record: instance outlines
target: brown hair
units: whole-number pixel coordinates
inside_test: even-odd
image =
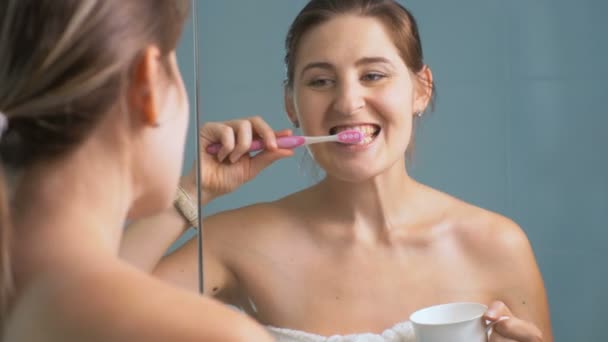
[[[423,61],[423,53],[416,20],[408,10],[394,0],[311,0],[300,12],[289,29],[285,43],[286,53],[284,60],[287,68],[286,86],[293,87],[294,80],[295,58],[300,40],[306,32],[338,15],[347,14],[354,14],[367,17],[377,18],[384,24],[407,67],[414,72],[420,72],[425,65]]]
[[[8,128],[0,137],[0,320],[4,323],[13,289],[13,275],[11,267],[11,204],[4,171],[25,169],[35,163],[64,155],[84,140],[103,115],[122,97],[133,65],[147,45],[157,45],[164,56],[164,65],[168,68],[168,56],[175,49],[189,11],[189,0],[2,0],[0,4],[0,111],[8,120]]]

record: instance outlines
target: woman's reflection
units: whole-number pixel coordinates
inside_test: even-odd
[[[271,203],[262,203],[205,217],[205,291],[229,304],[241,307],[281,338],[304,336],[313,341],[326,335],[393,332],[408,342],[413,336],[407,320],[412,311],[434,304],[459,301],[482,302],[490,306],[485,318],[492,321],[509,316],[495,325],[493,339],[508,338],[515,341],[552,340],[544,286],[524,231],[509,219],[461,201],[415,181],[407,174],[405,157],[412,140],[414,122],[423,118],[434,92],[431,70],[425,65],[417,25],[410,13],[394,1],[350,0],[312,0],[296,17],[287,35],[285,102],[288,118],[308,136],[328,135],[355,128],[367,137],[358,145],[331,143],[311,145],[309,149],[317,164],[326,172],[326,177],[314,186]],[[214,142],[224,145],[217,156],[201,153],[203,201],[208,202],[239,187],[276,160],[291,156],[294,152],[276,148],[276,137],[292,134],[288,131],[275,132],[261,117],[206,124],[200,129],[203,149]],[[161,260],[140,258],[139,262],[165,280],[196,291],[197,246],[193,241]],[[186,223],[161,222],[133,241],[165,242],[152,250],[160,251],[172,242],[161,237],[180,234]],[[254,137],[263,137],[267,150],[252,157],[247,151]],[[195,188],[192,175],[182,180],[183,187],[194,196]]]

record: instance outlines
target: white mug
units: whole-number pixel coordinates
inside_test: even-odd
[[[433,306],[421,309],[415,312],[410,316],[417,342],[488,342],[488,327],[482,317],[488,306],[478,303],[458,302],[460,303],[451,303]]]

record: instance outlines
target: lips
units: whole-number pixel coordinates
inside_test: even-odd
[[[335,126],[330,129],[329,133],[332,135],[337,134],[343,131],[350,130],[355,130],[363,134],[365,138],[358,145],[365,145],[370,143],[377,137],[381,130],[381,126],[374,124],[358,124],[356,125],[345,125]]]

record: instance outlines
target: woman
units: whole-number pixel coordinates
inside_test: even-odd
[[[405,163],[414,125],[430,103],[434,90],[431,71],[424,63],[416,22],[408,11],[392,0],[311,0],[295,19],[287,36],[285,103],[289,119],[307,135],[326,135],[353,128],[367,135],[361,144],[350,146],[334,143],[310,145],[310,152],[327,176],[316,185],[271,203],[262,203],[205,218],[205,290],[227,303],[242,307],[281,340],[324,341],[328,336],[343,335],[344,341],[354,338],[403,341],[413,340],[409,314],[422,307],[454,301],[474,301],[490,305],[485,318],[495,323],[491,341],[552,341],[545,290],[528,241],[523,231],[509,219],[463,202],[415,181],[408,175]],[[202,189],[205,203],[238,187],[274,160],[291,155],[291,151],[276,150],[276,135],[260,117],[204,125],[201,130],[202,148],[219,141],[224,147],[217,156],[201,154],[203,168]],[[159,261],[164,248],[189,225],[183,220],[180,224],[178,211],[167,211],[160,216],[134,225],[127,235],[122,255],[170,282],[192,289],[197,287],[195,241]],[[246,152],[255,134],[264,138],[268,151],[252,157]],[[184,178],[181,185],[193,195],[196,190],[191,176]]]
[[[117,255],[125,218],[134,219],[164,210],[170,205],[179,175],[188,115],[187,99],[174,52],[188,12],[188,2],[181,0],[5,0],[0,3],[0,174],[0,336],[3,341],[135,341],[270,340],[267,332],[252,321],[214,301],[172,287],[145,274],[120,260]]]

